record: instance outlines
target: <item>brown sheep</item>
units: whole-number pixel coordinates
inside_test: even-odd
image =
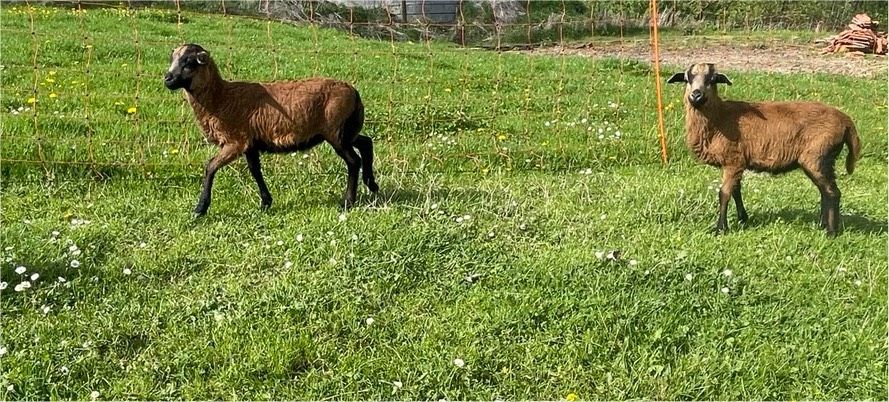
[[[232,82],[224,80],[209,53],[198,44],[185,44],[174,49],[171,56],[171,64],[164,77],[164,84],[169,90],[183,89],[200,127],[208,141],[219,146],[221,150],[206,164],[200,198],[194,210],[196,217],[205,214],[210,205],[212,184],[217,171],[243,154],[252,176],[258,185],[262,210],[271,207],[272,198],[264,181],[260,165],[260,152],[280,153],[307,150],[326,140],[346,163],[348,170],[348,179],[343,201],[344,208],[351,208],[356,198],[358,174],[361,169],[363,181],[370,191],[378,192],[373,171],[373,144],[370,138],[360,134],[364,120],[364,108],[357,90],[345,82],[324,78],[312,78],[296,81],[266,83]]]
[[[667,83],[687,82],[685,94],[687,145],[700,161],[723,169],[723,180],[719,195],[719,214],[715,231],[722,234],[727,230],[726,213],[729,197],[734,198],[739,222],[745,223],[748,217],[741,198],[741,178],[745,169],[778,174],[801,168],[817,187],[821,195],[821,225],[831,238],[837,234],[840,216],[840,192],[836,184],[834,164],[844,144],[849,148],[845,169],[851,174],[860,155],[860,144],[855,126],[850,117],[837,109],[817,102],[773,102],[753,103],[721,100],[718,94],[717,84],[732,84],[726,76],[717,72],[713,63],[693,64],[687,71],[673,75]]]

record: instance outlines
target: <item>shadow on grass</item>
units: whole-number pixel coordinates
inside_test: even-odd
[[[745,225],[748,227],[758,227],[767,225],[780,219],[790,223],[807,225],[819,222],[820,218],[818,211],[816,210],[811,211],[799,209],[786,209],[778,211],[771,211],[758,214],[752,211],[750,221]],[[866,216],[844,213],[841,208],[841,231],[845,231],[868,234],[875,234],[882,235],[889,232],[889,221],[883,220],[876,220]]]
[[[490,194],[479,190],[463,188],[455,189],[439,188],[426,191],[404,188],[393,188],[387,189],[383,188],[375,197],[374,204],[383,206],[398,205],[416,207],[422,207],[434,203],[439,203],[451,199],[474,200],[490,198]]]

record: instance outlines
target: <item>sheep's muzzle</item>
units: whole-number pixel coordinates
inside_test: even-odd
[[[190,79],[186,79],[178,75],[174,74],[170,72],[167,72],[164,77],[164,85],[170,90],[174,90],[184,88],[188,89],[190,86]]]
[[[689,103],[693,106],[697,107],[702,105],[706,102],[706,98],[702,91],[695,89],[689,94],[688,99]]]

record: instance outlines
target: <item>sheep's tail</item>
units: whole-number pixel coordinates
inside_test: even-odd
[[[860,143],[856,128],[855,128],[854,124],[850,124],[846,129],[843,140],[849,150],[846,161],[846,169],[848,174],[852,174],[856,163],[860,156]]]
[[[359,93],[356,88],[354,91],[355,95],[355,106],[352,112],[345,121],[343,131],[346,136],[346,140],[350,142],[354,140],[362,130],[364,121],[364,106]]]

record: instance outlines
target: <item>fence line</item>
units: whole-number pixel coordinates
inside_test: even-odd
[[[366,12],[353,6],[335,22],[320,14],[316,2],[307,2],[308,19],[295,25],[272,14],[269,1],[265,0],[265,16],[235,16],[232,11],[238,2],[218,0],[220,14],[211,15],[183,9],[189,4],[176,0],[163,8],[148,8],[130,0],[123,4],[77,1],[73,11],[81,54],[61,61],[52,51],[69,40],[51,24],[70,18],[65,8],[39,7],[26,0],[27,21],[19,21],[9,6],[4,6],[0,33],[8,38],[30,37],[30,60],[4,51],[4,105],[23,101],[10,98],[28,90],[28,112],[4,112],[4,145],[0,159],[4,174],[17,164],[40,167],[48,176],[56,165],[78,165],[100,170],[104,167],[152,168],[200,165],[203,153],[192,153],[204,145],[188,107],[178,94],[169,94],[153,81],[160,65],[155,51],[200,38],[221,62],[225,78],[232,79],[260,63],[235,64],[246,48],[269,63],[258,73],[246,73],[266,81],[290,77],[296,68],[318,75],[335,68],[341,76],[364,86],[362,94],[371,93],[366,125],[386,145],[390,160],[400,160],[419,146],[434,145],[428,138],[468,136],[476,147],[459,156],[478,162],[479,154],[500,156],[503,166],[512,166],[517,156],[498,140],[500,134],[525,141],[510,144],[511,150],[550,146],[549,153],[587,152],[601,144],[602,134],[565,124],[578,113],[596,117],[598,126],[631,122],[591,95],[610,85],[617,105],[640,101],[632,126],[638,142],[659,144],[662,163],[668,158],[661,84],[658,25],[664,8],[655,0],[649,0],[649,40],[654,71],[635,71],[637,65],[618,61],[616,86],[596,81],[597,64],[570,56],[575,30],[612,46],[617,59],[627,59],[627,36],[636,28],[623,6],[607,17],[620,22],[615,25],[597,25],[603,18],[590,3],[587,14],[569,16],[570,1],[543,2],[524,0],[525,16],[515,20],[502,20],[495,12],[485,24],[470,14],[470,1],[460,0],[454,22],[397,21],[393,12],[378,20],[364,20]],[[104,10],[119,10],[126,37],[113,37],[90,26]],[[181,162],[158,162],[154,158],[172,147],[179,149]],[[83,84],[65,89],[62,80],[47,86],[49,72]],[[543,42],[557,45],[546,58],[534,53]],[[479,68],[476,48],[486,49],[488,71]],[[121,59],[133,64],[130,81],[115,63]],[[373,36],[386,39],[370,42],[362,39],[360,29],[377,29]],[[346,38],[327,48],[331,26]],[[281,47],[290,35],[306,39],[297,46]],[[632,87],[640,74],[655,81],[640,88]],[[158,21],[175,23],[175,30],[147,18],[160,9]],[[131,41],[131,49],[119,50],[107,42]],[[387,64],[386,68],[365,74],[367,63]],[[545,20],[532,12],[552,6]],[[614,28],[617,32],[606,40],[595,36]],[[423,153],[415,158],[434,160],[442,155]],[[200,31],[212,25],[221,26],[213,35]],[[414,32],[416,44],[401,46]],[[49,87],[58,102],[44,99]],[[442,35],[448,36],[452,46],[440,45]],[[546,136],[539,135],[541,122],[549,128]],[[609,157],[624,155],[629,150],[617,149]],[[138,162],[114,160],[122,154]],[[837,6],[831,13],[844,13],[847,8]],[[19,117],[29,112],[30,125]],[[30,68],[30,86],[23,80]],[[254,40],[240,38],[246,31]],[[582,160],[595,161],[598,156],[589,156]],[[648,155],[636,162],[648,163]]]

